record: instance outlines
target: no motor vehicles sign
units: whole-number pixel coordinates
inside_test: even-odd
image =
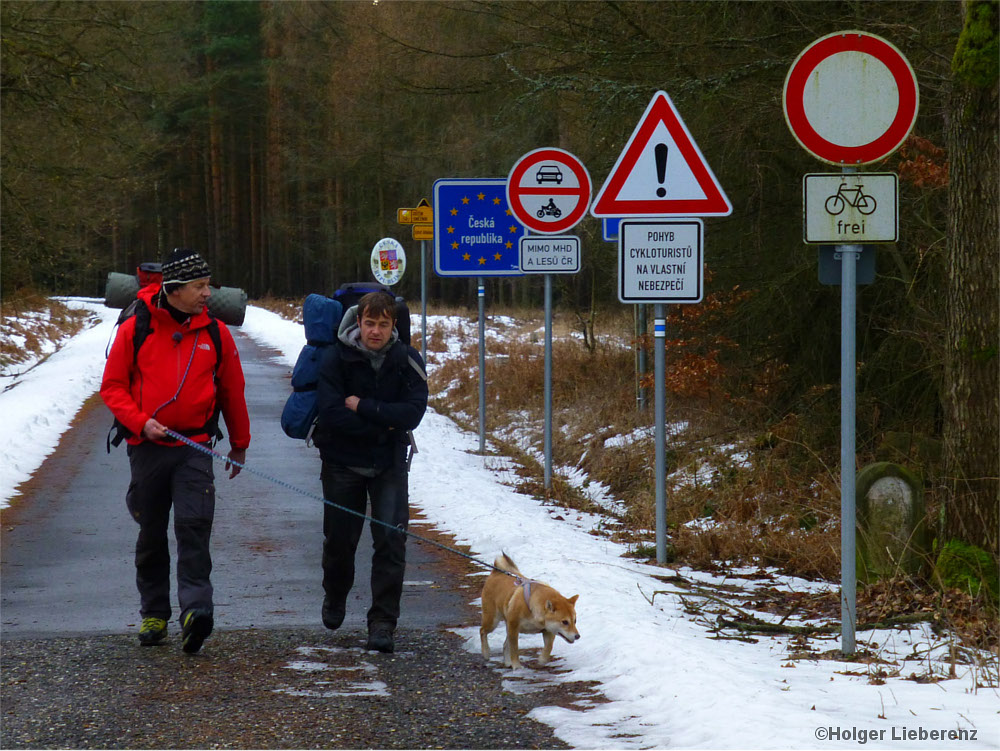
[[[541,148],[525,154],[512,168],[507,181],[507,202],[516,219],[528,229],[541,234],[560,234],[572,228],[586,215],[590,202],[592,185],[589,174],[581,161],[569,152],[555,148]]]

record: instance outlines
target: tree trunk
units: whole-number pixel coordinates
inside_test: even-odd
[[[943,538],[964,540],[997,555],[1000,506],[1000,369],[998,315],[1000,304],[1000,262],[998,258],[998,226],[1000,159],[998,153],[997,4],[988,2],[963,2],[964,26],[953,61],[954,78],[947,132],[950,169],[946,362],[944,391],[946,468],[948,481]]]
[[[262,243],[260,213],[258,159],[256,133],[251,136],[249,166],[249,209],[250,235],[249,239],[250,247],[250,293],[252,297],[260,297],[262,290],[261,247]]]
[[[285,280],[275,279],[280,263],[285,257],[284,244],[277,227],[283,225],[286,217],[283,186],[284,168],[281,151],[281,143],[284,129],[282,120],[283,102],[278,75],[278,63],[282,54],[280,22],[275,5],[268,3],[264,17],[270,19],[264,25],[264,57],[269,62],[267,70],[267,105],[265,147],[264,199],[263,224],[265,229],[264,256],[264,289],[270,292],[276,290],[284,294],[286,286]]]
[[[211,233],[212,247],[201,251],[209,259],[216,262],[222,246],[222,227],[224,220],[222,189],[222,126],[220,122],[220,108],[217,88],[213,83],[208,94],[208,185],[209,213],[211,224]],[[206,57],[205,64],[206,75],[211,77],[217,71],[212,57]]]
[[[231,127],[229,135],[229,151],[232,168],[226,182],[227,186],[225,191],[228,208],[227,226],[223,246],[219,251],[220,257],[225,259],[226,278],[230,285],[245,288],[248,284],[246,246],[241,219],[241,207],[243,203],[243,192],[241,188],[246,185],[247,161],[239,144],[245,133],[238,133],[236,127]]]

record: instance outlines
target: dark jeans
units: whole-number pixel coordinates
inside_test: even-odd
[[[167,534],[171,507],[174,513],[174,530],[177,547],[177,594],[182,615],[192,608],[213,610],[213,591],[210,579],[212,564],[209,547],[215,507],[214,471],[211,457],[187,446],[167,447],[143,442],[128,449],[131,471],[131,480],[126,499],[128,509],[140,527],[135,549],[136,582],[140,597],[141,617],[156,617],[168,620],[171,616],[170,591],[170,557]]]
[[[407,528],[409,518],[408,497],[408,480],[405,462],[399,462],[371,479],[340,465],[323,462],[321,475],[324,497],[334,503],[363,514],[370,498],[372,517],[395,527]],[[372,603],[367,615],[369,628],[380,626],[395,628],[399,615],[405,568],[405,535],[372,521],[370,525],[374,549],[371,568]],[[326,504],[324,508],[323,585],[326,596],[334,603],[344,603],[353,585],[355,573],[355,556],[365,520]]]

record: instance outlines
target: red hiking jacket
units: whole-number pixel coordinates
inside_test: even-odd
[[[153,417],[164,425],[199,442],[210,440],[208,434],[192,435],[188,432],[204,427],[213,414],[217,398],[233,449],[246,449],[251,441],[249,419],[244,393],[245,380],[235,341],[223,322],[217,321],[223,351],[218,363],[218,391],[213,376],[217,360],[214,343],[206,329],[211,319],[205,310],[189,319],[185,324],[178,324],[167,310],[156,306],[155,300],[160,291],[160,285],[151,285],[139,290],[138,297],[151,311],[151,331],[139,349],[135,364],[133,339],[136,317],[131,317],[121,324],[107,360],[100,389],[101,397],[114,415],[133,435],[126,440],[134,445],[148,439],[139,437],[146,422]],[[166,441],[163,445],[177,445],[177,441]]]

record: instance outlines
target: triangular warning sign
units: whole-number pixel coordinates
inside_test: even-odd
[[[721,216],[728,215],[733,211],[730,202],[666,92],[658,91],[653,97],[611,172],[592,204],[591,213],[594,217]]]

